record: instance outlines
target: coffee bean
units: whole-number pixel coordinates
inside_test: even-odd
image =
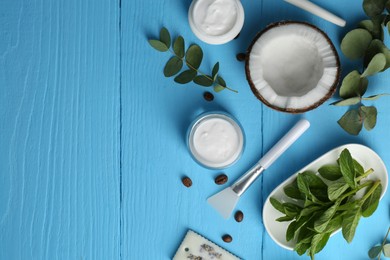
[[[207,91],[205,92],[204,92],[203,96],[206,101],[213,101],[214,97],[215,96],[211,93]]]
[[[218,185],[221,185],[226,183],[228,180],[228,176],[224,174],[222,174],[218,175],[215,179],[215,183]]]
[[[244,53],[239,53],[236,55],[236,59],[239,61],[245,61],[246,57],[246,54]]]
[[[192,185],[192,180],[188,177],[183,177],[182,180],[183,185],[187,187],[191,187]]]
[[[232,238],[229,234],[226,234],[222,236],[222,240],[227,243],[233,242],[232,241],[233,239]]]
[[[234,217],[237,222],[241,222],[243,220],[244,216],[243,212],[239,210],[235,213]]]

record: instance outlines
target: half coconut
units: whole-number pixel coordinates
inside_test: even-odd
[[[286,21],[272,24],[262,31],[258,33],[247,50],[245,70],[247,79],[252,90],[256,97],[269,107],[281,111],[291,113],[301,113],[314,109],[331,97],[336,90],[340,75],[340,62],[336,49],[327,35],[318,28],[310,24],[302,22]]]

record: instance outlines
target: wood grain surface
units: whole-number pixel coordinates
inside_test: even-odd
[[[336,96],[320,107],[303,115],[293,115],[276,112],[262,105],[252,93],[245,79],[244,64],[236,60],[236,54],[245,51],[255,34],[269,23],[284,20],[306,21],[319,27],[327,33],[339,51],[344,75],[357,65],[344,58],[339,49],[340,38],[362,18],[361,1],[314,1],[347,20],[347,28],[340,28],[280,0],[242,1],[245,12],[245,23],[239,38],[224,45],[209,45],[198,40],[190,29],[187,16],[191,0],[30,0],[1,0],[0,6],[0,260],[29,259],[132,259],[136,260],[171,259],[188,229],[194,230],[244,259],[302,259],[296,253],[281,248],[267,235],[262,222],[262,206],[269,193],[286,178],[328,150],[346,143],[361,143],[373,148],[389,166],[390,103],[387,96],[375,102],[379,112],[377,127],[369,133],[364,131],[357,137],[349,136],[335,123],[346,109],[329,106]],[[186,146],[186,131],[192,120],[200,113],[213,110],[227,111],[239,120],[245,132],[246,142],[244,154],[236,164],[222,171],[205,169],[192,160]],[[201,69],[209,72],[216,61],[220,61],[220,72],[230,86],[238,90],[238,94],[226,91],[216,94],[214,102],[206,102],[202,96],[205,89],[194,84],[180,85],[163,76],[162,70],[170,55],[152,50],[146,40],[157,37],[162,26],[169,28],[173,37],[184,36],[187,46],[195,42],[203,48],[204,58]],[[234,219],[224,220],[205,202],[208,197],[231,183],[254,164],[302,116],[311,121],[311,128],[253,184],[236,207],[244,212],[244,221],[237,223]],[[340,233],[331,238],[325,249],[318,254],[318,259],[366,259],[369,248],[382,240],[389,225],[389,196],[385,195],[376,213],[368,219],[362,219],[352,243],[348,245]],[[370,79],[370,94],[386,92],[390,82],[389,71]],[[229,176],[229,182],[223,186],[216,186],[213,179],[222,172]],[[182,176],[189,176],[194,183],[189,189],[181,183]],[[234,239],[228,244],[222,241],[221,236],[228,232]]]

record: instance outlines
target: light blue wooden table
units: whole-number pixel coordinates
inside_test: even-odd
[[[329,106],[333,98],[317,109],[302,115],[283,114],[265,107],[254,97],[245,79],[244,64],[237,61],[234,55],[245,50],[255,34],[269,23],[285,19],[305,21],[315,24],[328,33],[337,48],[344,33],[363,17],[360,1],[314,1],[348,20],[346,29],[338,27],[278,0],[242,0],[247,18],[239,38],[225,45],[213,46],[202,43],[191,32],[186,18],[190,0],[115,0],[0,0],[0,256],[0,260],[33,259],[170,259],[189,227],[246,259],[301,259],[296,253],[281,248],[274,243],[265,231],[262,221],[262,204],[270,192],[287,177],[320,155],[337,146],[352,142],[361,143],[373,148],[390,166],[390,103],[388,97],[375,102],[379,112],[377,126],[371,133],[363,132],[356,138],[346,134],[335,122],[346,110]],[[238,206],[245,214],[245,221],[223,220],[204,200],[219,189],[212,180],[220,171],[206,170],[192,160],[185,146],[185,132],[192,119],[200,112],[221,108],[233,114],[242,124],[247,140],[245,151],[238,163],[224,171],[232,181],[255,163],[299,118],[304,117],[311,121],[312,126],[251,188],[243,197]],[[209,70],[215,61],[220,61],[222,76],[240,93],[222,92],[210,103],[203,100],[203,88],[191,84],[182,86],[162,76],[162,69],[169,56],[151,49],[146,40],[157,36],[162,26],[166,26],[176,37],[179,33],[190,43],[199,43],[205,51],[204,69]],[[366,259],[368,249],[383,238],[389,224],[389,196],[385,195],[376,213],[368,219],[362,219],[352,243],[348,245],[340,233],[331,238],[326,248],[318,255],[318,259]],[[389,92],[390,77],[388,71],[370,80],[372,93]],[[183,175],[192,177],[193,185],[189,190],[180,183]],[[340,55],[344,74],[354,65]],[[232,234],[234,241],[228,245],[220,239],[223,233]]]

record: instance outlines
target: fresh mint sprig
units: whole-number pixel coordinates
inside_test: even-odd
[[[345,35],[341,43],[341,50],[346,57],[352,60],[361,59],[363,64],[362,69],[354,70],[345,76],[339,90],[339,94],[342,99],[331,104],[337,106],[354,106],[349,110],[338,120],[338,124],[348,133],[354,135],[358,135],[363,127],[367,130],[371,130],[376,126],[377,118],[377,109],[373,106],[365,106],[362,102],[377,100],[379,97],[390,94],[382,94],[365,97],[364,96],[369,84],[368,78],[386,70],[390,67],[390,51],[384,43],[384,27],[390,34],[390,0],[363,0],[363,7],[364,11],[369,18],[360,22],[357,28],[352,30]]]
[[[291,183],[284,187],[284,193],[298,203],[286,202],[280,201],[275,198],[270,198],[270,201],[274,208],[283,213],[285,215],[275,220],[278,221],[290,221],[286,234],[286,241],[295,240],[296,244],[294,250],[300,255],[305,253],[314,259],[315,255],[323,249],[332,233],[341,228],[344,239],[349,243],[353,240],[357,226],[361,217],[369,217],[374,213],[378,206],[382,190],[382,186],[380,181],[367,180],[361,182],[374,171],[372,169],[364,170],[362,166],[352,157],[348,149],[343,149],[336,164],[332,165],[324,165],[318,169],[319,176],[315,172],[307,171],[298,174],[297,178]],[[353,198],[359,190],[364,190],[364,194],[360,199]]]
[[[171,37],[169,32],[164,26],[160,31],[160,35],[159,39],[152,39],[148,40],[149,44],[155,49],[161,52],[169,52],[174,55],[169,59],[164,68],[164,76],[169,77],[175,76],[174,81],[180,84],[185,84],[191,82],[191,81],[198,85],[205,87],[210,87],[212,86],[215,92],[219,92],[225,89],[227,89],[236,93],[239,92],[228,87],[224,79],[219,74],[219,61],[214,65],[210,75],[204,73],[199,70],[203,57],[203,51],[199,45],[193,43],[185,52],[185,41],[182,36],[178,36],[171,46]],[[188,67],[183,72],[182,69],[184,64]]]

